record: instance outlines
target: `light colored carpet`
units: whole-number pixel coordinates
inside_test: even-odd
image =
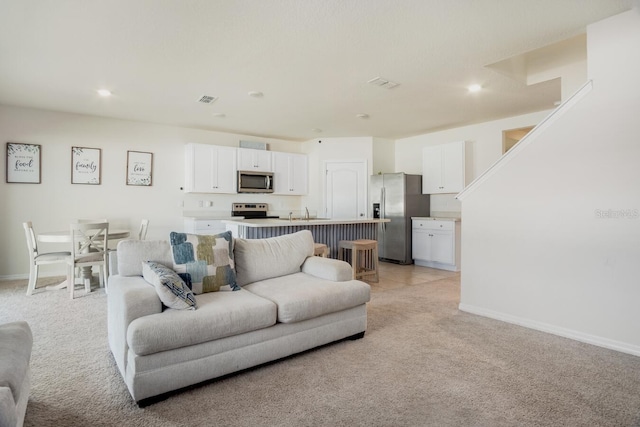
[[[334,344],[197,387],[142,409],[133,404],[108,349],[106,334],[106,297],[102,289],[69,301],[68,292],[39,290],[31,297],[25,296],[26,281],[0,282],[0,322],[27,320],[35,333],[32,360],[32,387],[25,426],[436,426],[640,426],[640,358],[624,354],[457,311],[460,276],[435,274],[431,269],[387,267],[379,285],[375,285],[368,311],[369,325],[364,339]],[[57,281],[45,278],[38,286]]]

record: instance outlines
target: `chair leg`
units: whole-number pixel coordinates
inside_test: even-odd
[[[376,284],[377,283],[379,282],[379,262],[378,258],[377,251],[371,251],[371,253],[373,260],[373,266],[375,273],[374,277],[376,278],[374,280]]]
[[[91,292],[91,283],[92,273],[91,275],[83,280],[84,281],[85,293],[87,294]]]
[[[103,274],[103,282],[102,286],[104,286],[106,291],[109,275],[109,261],[108,252],[105,256],[104,264],[102,268]]]
[[[360,268],[360,264],[359,260],[360,256],[359,251],[355,249],[352,249],[351,253],[352,261],[352,270],[353,270],[352,274],[352,278],[355,279],[358,277],[357,274],[359,272]]]
[[[28,286],[26,294],[28,295],[32,295],[32,294],[35,289],[36,284],[38,275],[38,265],[32,263],[30,267],[29,279]]]
[[[106,270],[104,265],[98,267],[99,269],[99,286],[101,287],[105,287],[106,278],[105,277],[105,272]]]
[[[75,277],[75,268],[73,265],[69,265],[67,270],[67,286],[69,290],[70,295],[70,299],[74,299]]]

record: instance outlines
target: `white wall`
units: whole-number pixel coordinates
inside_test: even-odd
[[[637,77],[640,73],[640,13],[632,10],[588,27],[588,53],[589,73],[594,89],[507,162],[502,162],[486,181],[468,188],[461,197],[464,213],[462,240],[462,255],[465,267],[462,273],[461,309],[634,354],[640,355],[640,311],[637,306],[640,299],[640,169],[638,165],[640,154],[638,113],[640,109],[640,85]]]
[[[458,141],[470,141],[472,147],[473,179],[483,172],[502,156],[502,131],[511,129],[537,125],[550,111],[543,111],[472,125],[431,133],[396,140],[395,167],[396,171],[401,171],[414,174],[422,174],[422,151],[423,147]],[[431,195],[431,212],[461,212],[461,203],[455,199],[455,194]]]
[[[272,151],[300,152],[302,143],[215,132],[30,109],[0,106],[0,140],[8,142],[40,144],[42,148],[42,184],[7,184],[3,178],[0,184],[0,233],[4,236],[5,244],[0,246],[0,278],[28,277],[28,256],[22,222],[32,220],[36,231],[65,230],[74,218],[108,218],[113,228],[127,228],[136,231],[142,218],[150,219],[149,239],[168,239],[169,232],[183,230],[183,211],[230,215],[231,202],[257,201],[269,203],[271,208],[283,210],[300,209],[301,196],[184,194],[180,189],[184,182],[184,144],[191,142],[218,145],[237,146],[240,139],[266,141]],[[102,148],[102,185],[74,185],[70,184],[72,146]],[[147,151],[153,153],[153,185],[149,187],[125,186],[126,156],[127,150]],[[46,266],[42,268],[43,275],[65,274],[61,266]],[[41,251],[66,250],[59,245],[41,244]],[[213,206],[207,209],[198,208],[197,200],[212,200]]]
[[[373,138],[373,162],[372,166],[373,174],[384,173],[392,173],[396,172],[395,167],[395,141],[378,138]]]

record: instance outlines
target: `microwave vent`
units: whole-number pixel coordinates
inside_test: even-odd
[[[268,150],[267,143],[262,142],[246,141],[245,141],[240,140],[239,145],[240,148],[244,148],[262,150]]]

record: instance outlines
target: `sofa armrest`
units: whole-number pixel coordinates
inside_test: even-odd
[[[122,375],[125,376],[128,347],[126,339],[128,328],[131,322],[138,318],[153,314],[162,312],[162,304],[156,292],[155,288],[139,276],[124,277],[119,275],[109,277],[107,289],[108,321],[108,337],[109,345]]]
[[[328,258],[314,256],[306,257],[305,261],[302,265],[302,272],[318,278],[339,282],[352,280],[353,272],[350,264],[344,261]]]
[[[29,395],[30,387],[30,370],[29,365],[33,343],[33,334],[27,322],[19,321],[0,325],[0,426],[11,426],[22,425]]]

